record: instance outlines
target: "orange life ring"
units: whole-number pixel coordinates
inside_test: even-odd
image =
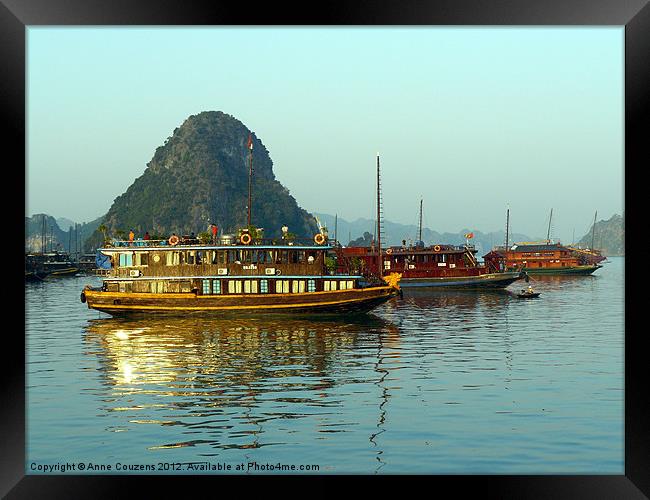
[[[172,235],[169,239],[168,241],[170,245],[174,246],[178,244],[179,240],[178,236],[174,235]]]
[[[249,233],[243,233],[240,238],[240,242],[245,245],[251,244],[252,238]]]
[[[389,248],[386,250],[386,254],[392,254],[392,250],[393,249]]]
[[[441,247],[439,245],[435,245],[434,247],[434,251],[438,252],[439,250],[440,252]]]
[[[324,243],[325,241],[325,236],[321,233],[319,233],[314,236],[314,240],[316,244],[320,245]]]

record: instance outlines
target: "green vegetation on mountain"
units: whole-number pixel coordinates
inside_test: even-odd
[[[252,204],[252,224],[265,229],[265,237],[279,236],[284,225],[299,237],[312,237],[318,230],[313,216],[301,208],[283,185],[276,180],[272,168],[273,164],[268,151],[259,139],[237,119],[222,112],[210,111],[190,116],[155,152],[145,171],[123,194],[116,198],[102,222],[106,229],[105,234],[109,237],[127,234],[132,228],[138,238],[146,232],[167,237],[172,233],[183,234],[204,232],[211,221],[220,228],[220,233],[233,233],[247,225],[249,162],[248,136],[252,134],[253,149]],[[90,243],[95,246],[103,240],[102,232],[96,231]]]

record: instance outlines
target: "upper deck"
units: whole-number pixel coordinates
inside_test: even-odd
[[[126,278],[146,276],[154,278],[167,277],[171,278],[225,275],[238,276],[276,276],[280,275],[315,276],[330,274],[327,267],[326,254],[333,248],[330,243],[317,244],[311,240],[251,239],[250,244],[244,244],[239,241],[228,243],[220,241],[216,244],[201,243],[196,240],[185,240],[173,245],[167,240],[156,240],[112,241],[110,245],[102,247],[98,251],[110,258],[111,268],[105,275],[109,278]]]

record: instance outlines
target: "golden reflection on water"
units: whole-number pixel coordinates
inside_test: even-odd
[[[262,378],[279,378],[306,374],[326,377],[327,361],[340,349],[353,344],[357,335],[374,331],[386,336],[389,342],[399,342],[399,331],[394,325],[377,317],[368,316],[357,321],[315,321],[291,319],[246,319],[152,318],[125,319],[113,318],[90,320],[84,334],[91,353],[99,355],[102,360],[102,370],[108,382],[118,388],[139,392],[149,390],[144,386],[165,385],[170,388],[169,395],[183,395],[185,389],[218,389],[222,384],[212,384],[216,381],[254,384]]]
[[[203,440],[217,447],[255,448],[259,446],[257,435],[261,432],[261,419],[252,415],[253,408],[264,407],[265,413],[277,411],[279,418],[296,418],[302,415],[291,414],[306,406],[328,407],[328,391],[335,383],[336,374],[328,373],[328,365],[350,354],[361,335],[375,343],[380,339],[387,355],[395,354],[399,348],[399,330],[395,325],[378,317],[368,315],[355,320],[257,319],[167,318],[163,317],[120,319],[114,318],[90,320],[84,332],[86,354],[98,357],[101,377],[105,388],[103,412],[125,412],[125,421],[115,428],[123,433],[126,424],[197,425],[195,418],[201,418],[213,430],[215,417],[225,411],[235,411],[238,417],[230,417],[225,427],[237,427],[236,437],[249,436],[244,442],[236,439]],[[189,446],[197,442],[166,442],[149,446],[150,450]],[[233,418],[245,420],[233,423]]]

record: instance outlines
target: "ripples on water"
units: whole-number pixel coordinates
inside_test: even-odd
[[[532,285],[543,294],[539,299],[521,300],[513,296],[517,283],[504,291],[410,291],[361,318],[303,319],[166,317],[119,319],[87,309],[78,299],[83,285],[99,283],[97,278],[71,278],[26,285],[27,403],[27,473],[31,463],[80,462],[139,464],[206,462],[217,464],[318,464],[320,473],[478,473],[623,474],[623,347],[624,343],[623,258],[613,258],[596,275],[583,277],[533,277]]]

